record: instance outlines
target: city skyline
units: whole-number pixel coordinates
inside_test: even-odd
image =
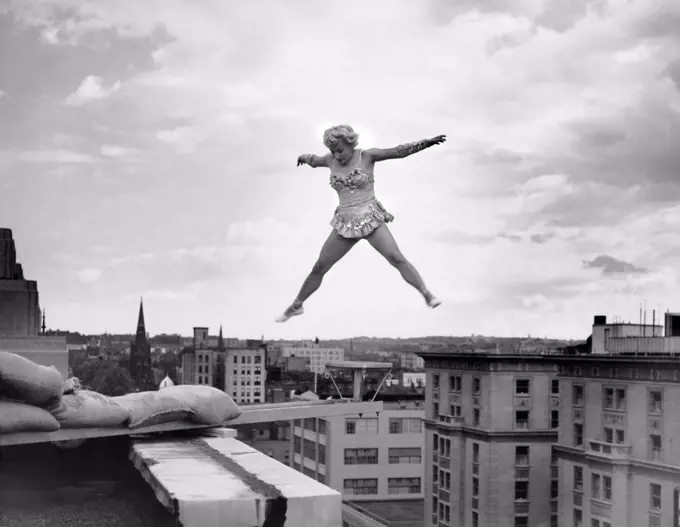
[[[12,228],[26,275],[37,281],[49,326],[88,333],[129,332],[142,296],[151,333],[190,333],[193,326],[225,327],[225,334],[298,339],[302,335],[337,337],[480,334],[500,336],[535,335],[581,339],[589,334],[593,314],[615,314],[637,323],[640,302],[659,312],[674,309],[677,286],[680,150],[673,146],[680,130],[680,37],[662,20],[680,16],[680,5],[614,0],[551,8],[547,1],[517,0],[474,10],[435,0],[423,4],[404,1],[307,5],[301,2],[258,6],[213,0],[198,5],[182,2],[111,6],[104,1],[43,0],[27,3],[11,0],[0,9],[0,140],[0,227]],[[329,231],[336,200],[325,170],[294,166],[298,154],[323,153],[322,130],[336,122],[349,122],[360,132],[360,148],[385,147],[446,133],[449,142],[405,160],[376,167],[376,195],[397,219],[390,226],[400,246],[444,304],[432,312],[368,244],[361,243],[331,271],[300,317],[278,326],[273,319],[292,301]]]

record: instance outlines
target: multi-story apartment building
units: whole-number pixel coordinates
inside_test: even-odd
[[[424,437],[422,425],[424,414],[422,397],[403,395],[396,397],[379,395],[376,400],[383,400],[384,410],[378,415],[344,416],[291,422],[291,466],[311,477],[342,493],[345,499],[356,500],[382,500],[412,498],[423,498]]]
[[[552,444],[556,441],[560,415],[560,384],[555,365],[540,355],[513,355],[474,353],[452,353],[444,351],[422,352],[426,368],[425,469],[425,525],[467,527],[528,527],[556,525],[558,476],[552,457]]]
[[[268,364],[275,364],[280,358],[291,357],[297,357],[305,359],[309,359],[309,371],[321,374],[325,372],[326,366],[329,362],[340,361],[344,360],[344,348],[328,348],[320,347],[318,343],[313,343],[306,346],[291,346],[275,344],[268,347]]]
[[[254,346],[249,349],[226,349],[225,366],[225,380],[224,391],[228,394],[238,403],[261,403],[265,401],[266,392],[265,388],[266,376],[265,359],[266,361],[266,346]]]
[[[553,449],[559,465],[559,527],[674,527],[680,525],[678,516],[680,480],[680,411],[677,402],[680,398],[680,360],[668,355],[645,356],[593,355],[588,356],[558,357],[562,403],[558,445]]]
[[[399,353],[399,356],[401,368],[409,371],[418,370],[422,370],[425,366],[424,359],[417,354],[416,352],[407,350]],[[421,351],[425,351],[427,347],[421,346]]]

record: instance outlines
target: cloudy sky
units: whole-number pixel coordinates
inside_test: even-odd
[[[483,2],[376,0],[369,2],[186,0],[0,0],[0,226],[12,227],[27,278],[37,279],[49,326],[88,332],[134,332],[139,299],[143,296],[149,332],[190,332],[192,325],[224,326],[225,334],[242,337],[291,338],[457,334],[531,335],[584,338],[596,313],[636,320],[642,300],[652,309],[680,309],[678,286],[680,247],[680,3],[673,0],[490,0]],[[298,154],[325,151],[320,136],[328,125],[347,122],[361,132],[360,147],[382,147],[447,133],[448,143],[406,159],[376,166],[378,198],[396,218],[391,228],[402,250],[445,304],[433,311],[367,243],[360,243],[327,277],[320,291],[307,302],[305,315],[280,326],[272,321],[295,296],[328,233],[336,199],[325,170],[294,166]]]

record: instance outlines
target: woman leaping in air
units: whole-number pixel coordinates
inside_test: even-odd
[[[314,168],[322,167],[331,168],[330,185],[338,193],[339,204],[330,223],[333,229],[323,246],[318,258],[295,300],[276,321],[283,322],[304,312],[303,304],[321,285],[324,276],[360,239],[365,239],[399,271],[405,281],[421,293],[429,307],[434,308],[442,303],[428,290],[416,269],[401,253],[387,225],[394,218],[375,197],[373,168],[376,162],[406,157],[446,141],[446,135],[442,135],[389,149],[372,148],[367,150],[357,150],[358,135],[350,125],[339,125],[326,130],[323,137],[324,145],[331,151],[323,156],[309,154],[301,155],[296,162],[298,166],[306,164]]]

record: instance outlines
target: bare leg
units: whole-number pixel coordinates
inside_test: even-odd
[[[347,254],[352,247],[360,240],[342,237],[336,231],[332,231],[321,249],[320,254],[310,273],[305,280],[301,288],[295,301],[289,306],[281,317],[277,320],[282,322],[295,315],[302,313],[302,305],[320,286],[326,273],[343,257]]]
[[[430,307],[436,307],[442,303],[427,289],[421,276],[412,264],[404,257],[387,225],[383,224],[370,234],[367,238],[368,242],[382,255],[387,259],[389,263],[399,271],[403,279],[421,293]]]

